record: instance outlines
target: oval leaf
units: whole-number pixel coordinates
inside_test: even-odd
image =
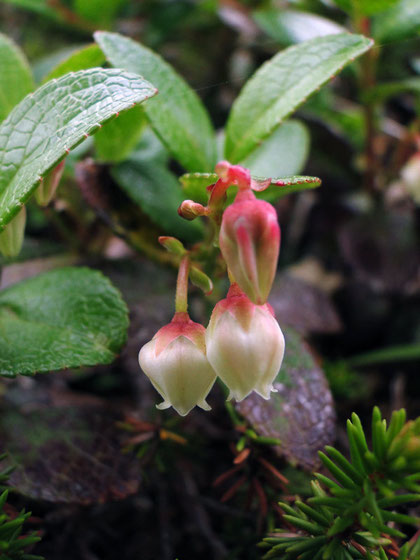
[[[376,16],[372,22],[372,33],[376,40],[381,41],[395,41],[405,39],[417,35],[420,31],[420,4],[419,0],[401,0],[396,6]]]
[[[299,334],[291,328],[284,329],[286,341],[285,357],[282,366],[274,385],[278,392],[272,394],[268,401],[253,393],[241,402],[236,404],[236,409],[246,418],[257,433],[262,436],[279,439],[282,443],[274,448],[279,455],[284,457],[290,462],[311,470],[320,466],[318,451],[334,441],[335,423],[335,415],[332,396],[323,372],[316,363],[310,351]]]
[[[160,93],[159,97],[145,107],[145,111],[153,128],[173,156],[189,171],[199,171],[213,169],[216,162],[216,148],[214,132],[207,112],[199,98],[183,79],[173,68],[158,55],[142,45],[115,33],[96,32],[95,39],[112,65],[138,74],[153,81]]]
[[[26,97],[10,114],[0,127],[0,231],[14,217],[36,188],[43,176],[63,159],[69,151],[94,132],[105,122],[118,113],[153,96],[157,91],[151,84],[138,76],[114,69],[91,69],[65,75],[58,80],[49,82],[32,94]]]
[[[54,503],[87,505],[122,499],[138,491],[139,479],[139,465],[134,455],[121,452],[126,435],[118,426],[118,422],[123,422],[123,417],[109,408],[98,404],[64,406],[59,407],[49,404],[42,408],[31,403],[30,410],[20,410],[13,408],[2,409],[0,425],[0,441],[3,449],[8,449],[8,463],[15,468],[9,482],[19,493],[36,500],[40,500]]]
[[[298,43],[318,37],[345,32],[345,28],[330,20],[321,16],[314,14],[292,10],[285,10],[267,9],[254,12],[254,18],[259,26],[272,38],[282,44],[291,44]]]
[[[0,122],[6,117],[16,104],[18,104],[34,87],[31,71],[28,63],[24,55],[15,43],[14,43],[7,37],[0,33]]]
[[[116,181],[134,202],[139,205],[146,214],[161,228],[162,232],[175,235],[184,239],[195,240],[202,234],[202,225],[199,220],[192,222],[188,222],[179,216],[177,210],[184,198],[176,176],[164,166],[155,162],[137,161],[133,159],[120,164],[112,170],[112,175]]]
[[[105,61],[105,57],[103,53],[96,44],[92,44],[73,52],[63,60],[58,63],[42,81],[43,84],[53,79],[57,79],[70,72],[74,72],[91,68],[102,66]]]
[[[147,120],[142,106],[136,106],[122,114],[116,119],[114,119],[105,124],[103,128],[96,133],[94,139],[98,160],[103,162],[112,163],[120,162],[126,159],[136,146],[144,129],[147,124]]]
[[[301,172],[305,164],[309,150],[309,133],[304,124],[296,120],[291,120],[284,123],[243,161],[242,160],[241,165],[250,170],[253,175],[268,177],[278,177],[295,175]]]
[[[111,363],[125,341],[128,324],[127,309],[120,295],[107,278],[99,272],[84,268],[75,268],[70,267],[54,270],[12,286],[0,292],[0,375],[13,377],[19,374],[27,375],[72,367]]]
[[[373,41],[362,36],[345,33],[314,39],[289,48],[279,53],[263,65],[246,84],[234,104],[227,125],[226,133],[225,156],[231,163],[236,163],[244,159],[286,118],[314,92],[356,57],[361,55],[372,46]]]

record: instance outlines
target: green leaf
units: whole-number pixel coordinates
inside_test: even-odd
[[[176,176],[163,165],[152,161],[142,161],[131,159],[112,169],[112,176],[134,202],[139,205],[142,209],[161,229],[163,233],[174,235],[183,239],[196,240],[202,232],[202,225],[199,220],[189,222],[179,216],[177,210],[184,198]]]
[[[333,21],[318,15],[309,13],[292,10],[277,10],[272,8],[255,11],[253,16],[258,25],[272,38],[282,44],[292,44],[327,35],[341,33],[347,31],[343,27]]]
[[[72,52],[72,53],[54,67],[50,73],[43,79],[42,84],[51,80],[59,78],[67,73],[102,66],[105,61],[105,56],[96,44],[92,44],[85,47]]]
[[[391,363],[395,362],[416,360],[420,358],[420,344],[409,344],[407,345],[393,346],[352,357],[349,361],[353,366],[364,366],[379,363]]]
[[[407,92],[420,96],[420,77],[412,77],[400,81],[383,83],[378,85],[365,94],[365,98],[372,101],[379,102],[396,95]]]
[[[146,114],[154,130],[173,156],[189,171],[205,171],[212,170],[216,161],[216,146],[214,132],[208,114],[199,98],[183,79],[175,72],[173,68],[158,55],[142,45],[115,33],[96,32],[95,39],[112,65],[141,75],[148,79],[152,80],[160,92],[159,96],[145,107]]]
[[[156,92],[153,86],[138,76],[114,69],[90,69],[66,75],[56,81],[50,81],[20,103],[0,126],[0,229],[4,229],[5,225],[13,218],[33,193],[43,176],[54,167],[76,146],[118,112],[129,108],[153,96]]]
[[[334,3],[342,9],[350,14],[354,14],[353,13],[366,16],[371,16],[375,14],[386,10],[396,5],[400,0],[334,0]]]
[[[373,42],[365,37],[346,33],[317,38],[289,48],[280,52],[262,66],[246,84],[234,104],[227,125],[225,151],[226,158],[233,163],[241,162],[266,138],[300,105],[313,93],[356,57],[361,55],[372,46]]]
[[[102,129],[97,132],[94,137],[95,146],[99,160],[104,162],[113,163],[120,162],[127,158],[136,146],[144,128],[147,123],[143,107],[137,106],[125,112],[117,118],[110,121],[104,125]]]
[[[304,124],[296,120],[291,120],[284,123],[269,137],[246,158],[240,164],[249,169],[253,175],[267,177],[278,177],[295,175],[301,172],[305,164],[309,150],[309,144],[310,140],[308,131]]]
[[[61,19],[58,12],[54,8],[50,7],[48,0],[3,0],[2,2],[14,5],[21,8],[27,9],[41,15],[57,20]]]
[[[18,104],[34,87],[33,79],[29,65],[24,55],[17,45],[6,36],[0,33],[0,122],[6,117],[16,104]]]
[[[208,193],[206,189],[209,185],[213,184],[218,180],[218,176],[214,173],[188,173],[181,176],[179,180],[182,186],[184,197],[193,200],[202,204],[207,204],[208,200]]]
[[[54,270],[12,286],[0,292],[0,375],[6,376],[27,375],[72,367],[111,363],[125,341],[128,322],[126,306],[120,295],[107,278],[99,272],[84,268],[67,267]]]
[[[275,177],[271,178],[271,184],[266,191],[259,193],[267,199],[277,199],[292,193],[304,190],[316,188],[321,185],[321,181],[318,177],[298,176],[290,176],[288,177]],[[207,204],[208,200],[207,186],[216,182],[218,178],[216,174],[212,173],[189,173],[181,176],[179,179],[183,188],[184,197],[194,200],[203,204]],[[252,176],[252,179],[264,182],[267,178]]]
[[[99,26],[110,26],[116,16],[121,8],[126,2],[126,0],[73,0],[73,9],[80,17]]]
[[[316,94],[311,97],[302,109],[302,115],[309,119],[318,121],[323,127],[327,127],[334,135],[344,138],[347,142],[352,144],[357,151],[362,150],[364,145],[364,120],[363,107],[360,105],[340,97],[330,88],[326,87]]]
[[[420,2],[417,0],[401,0],[396,6],[376,16],[372,22],[372,35],[378,42],[391,41],[405,39],[417,35],[420,31]]]

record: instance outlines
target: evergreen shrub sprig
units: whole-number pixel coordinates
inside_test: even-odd
[[[4,487],[13,468],[8,468],[0,471],[0,489],[2,492],[0,495],[0,560],[43,560],[42,557],[29,554],[25,552],[28,548],[40,540],[40,537],[33,532],[29,534],[22,534],[25,521],[31,516],[31,512],[20,511],[15,516],[11,516],[7,511],[6,506],[9,490]],[[7,455],[0,455],[0,462],[4,460]]]
[[[321,461],[332,477],[317,473],[312,485],[313,496],[305,501],[296,500],[293,507],[286,503],[280,503],[286,528],[279,529],[261,542],[261,547],[269,549],[263,559],[302,560],[350,560],[354,559],[403,560],[420,560],[420,540],[415,536],[408,541],[403,526],[419,526],[420,519],[401,511],[401,506],[420,501],[420,418],[407,422],[405,410],[394,411],[389,426],[376,406],[372,413],[371,449],[368,445],[366,435],[358,416],[353,413],[352,419],[347,421],[347,430],[351,459],[347,459],[334,447],[328,446],[320,454]]]

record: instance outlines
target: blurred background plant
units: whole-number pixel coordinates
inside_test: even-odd
[[[418,0],[293,0],[288,1],[182,0],[89,0],[3,0],[0,4],[0,31],[21,47],[32,69],[14,91],[0,63],[1,118],[32,89],[65,73],[109,64],[91,35],[98,29],[126,35],[155,50],[181,74],[207,107],[222,147],[222,130],[242,86],[263,63],[285,47],[346,30],[374,38],[375,45],[310,98],[244,161],[256,175],[287,176],[303,173],[322,178],[323,187],[273,199],[283,231],[279,271],[270,300],[288,339],[286,357],[277,381],[278,394],[266,403],[254,396],[226,410],[220,388],[210,400],[214,413],[206,416],[196,411],[181,423],[168,412],[154,412],[155,397],[138,371],[137,351],[171,317],[174,276],[171,258],[156,242],[158,235],[175,235],[191,246],[205,235],[202,225],[182,221],[175,212],[182,199],[203,195],[203,184],[184,177],[182,191],[177,178],[187,171],[212,172],[173,155],[152,130],[140,105],[121,115],[69,153],[57,194],[45,208],[29,201],[27,229],[22,252],[15,258],[2,258],[2,289],[33,275],[70,264],[86,264],[105,272],[122,292],[131,316],[128,344],[114,364],[1,382],[0,448],[7,449],[16,468],[10,479],[22,497],[14,497],[16,508],[25,505],[43,519],[44,538],[33,550],[51,560],[97,559],[142,557],[146,558],[260,558],[256,542],[282,523],[283,512],[276,503],[311,498],[311,472],[320,468],[317,451],[335,441],[338,449],[346,455],[350,444],[341,426],[354,410],[364,421],[376,403],[386,417],[404,405],[410,418],[418,415],[420,396],[418,370],[420,351],[420,210],[419,104],[420,96],[420,5]],[[214,293],[205,300],[198,292],[192,292],[191,316],[205,322],[212,304],[224,294],[226,287],[212,262]],[[397,532],[405,521],[382,519]],[[407,537],[416,540],[415,529],[407,528]],[[415,504],[409,514],[419,517]]]

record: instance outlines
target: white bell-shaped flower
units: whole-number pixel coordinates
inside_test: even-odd
[[[226,299],[220,301],[214,308],[206,334],[207,357],[211,365],[222,380],[230,390],[229,399],[233,397],[239,402],[254,391],[266,399],[270,399],[270,392],[274,390],[273,383],[279,371],[283,359],[285,343],[282,332],[274,316],[273,310],[268,304],[260,305],[253,304],[237,285],[233,284],[230,289]]]
[[[160,393],[164,400],[161,404],[157,405],[157,409],[165,409],[171,406],[182,416],[187,415],[196,405],[205,410],[210,410],[210,406],[205,400],[216,379],[216,375],[206,356],[205,335],[205,328],[201,325],[192,321],[187,312],[177,312],[170,323],[157,332],[153,339],[142,347],[139,354],[139,362],[142,369],[149,378],[156,390]]]

